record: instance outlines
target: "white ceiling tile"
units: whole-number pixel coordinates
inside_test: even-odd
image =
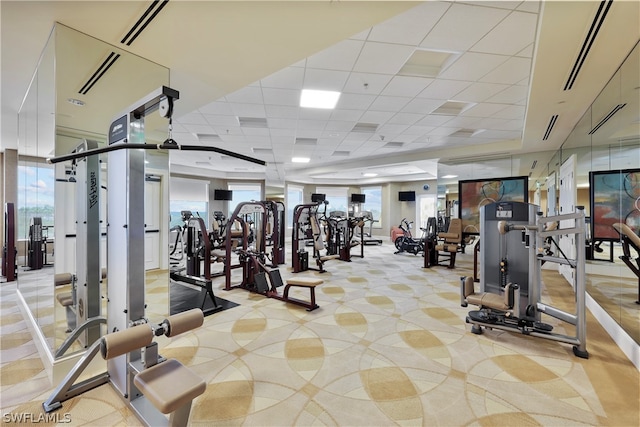
[[[388,123],[379,127],[376,133],[384,135],[388,138],[393,135],[398,135],[405,131],[409,128],[409,125],[389,124]]]
[[[506,61],[510,57],[498,55],[472,52],[468,52],[463,55],[440,75],[441,78],[448,79],[472,81],[476,81]]]
[[[521,3],[521,1],[511,1],[501,0],[498,0],[494,1],[483,1],[481,4],[486,7],[498,8],[502,8],[510,10],[516,9]]]
[[[367,41],[364,46],[360,55],[354,67],[354,71],[366,73],[396,74],[415,50],[412,46],[383,43],[371,42]]]
[[[415,97],[429,85],[435,79],[421,77],[399,76],[394,76],[384,89],[381,94],[389,96],[402,96]]]
[[[255,128],[243,127],[242,130],[244,135],[252,138],[260,136],[266,137],[268,138],[270,134],[268,128]]]
[[[326,121],[330,119],[333,110],[328,109],[308,108],[299,108],[299,119],[317,120],[321,120]]]
[[[233,103],[232,103],[231,106],[233,111],[236,116],[241,117],[246,117],[265,118],[266,116],[264,105],[260,104]]]
[[[432,30],[420,44],[421,47],[462,52],[468,50],[481,37],[486,34],[510,12],[504,10],[466,4],[453,4]]]
[[[270,127],[270,131],[272,138],[277,139],[287,139],[291,144],[294,140],[290,137],[295,137],[296,133],[295,127],[297,123],[292,127],[285,127],[277,128],[271,125]],[[269,123],[273,122],[270,118]]]
[[[331,70],[338,70],[351,71],[362,48],[364,41],[351,39],[347,39],[340,42],[333,46],[307,58],[307,67],[311,68]]]
[[[304,68],[294,67],[288,67],[260,80],[262,88],[273,88],[296,89],[302,89],[304,74]]]
[[[512,57],[497,67],[480,79],[481,82],[511,84],[515,84],[525,78],[529,78],[531,67],[531,60],[527,58]]]
[[[363,110],[368,109],[373,102],[376,98],[376,95],[357,94],[349,93],[342,93],[340,97],[336,106],[336,109],[359,109]]]
[[[298,107],[300,103],[300,90],[284,89],[263,88],[263,95],[265,104],[278,105],[290,106],[294,106]]]
[[[354,122],[359,120],[363,113],[363,110],[347,110],[337,109],[332,111],[331,120],[342,121],[352,121]]]
[[[236,144],[243,144],[247,142],[247,137],[243,135],[220,135],[224,142],[235,145]]]
[[[511,123],[515,121],[514,120],[491,118],[483,118],[478,120],[477,124],[477,128],[480,128],[490,130],[515,130],[511,127]]]
[[[304,89],[324,90],[337,91],[342,91],[346,81],[349,76],[349,72],[345,71],[325,70],[307,68],[305,73],[303,85]]]
[[[469,49],[478,52],[490,53],[508,55],[514,55],[533,42],[535,38],[537,19],[537,14],[522,12],[512,12],[490,32]]]
[[[343,91],[345,93],[351,93],[372,95],[376,95],[380,94],[392,78],[394,75],[386,74],[380,74],[358,73],[351,73],[345,84]]]
[[[522,131],[512,131],[492,130],[488,130],[482,133],[482,137],[491,140],[498,140],[519,139],[522,135]]]
[[[386,122],[392,124],[402,124],[411,125],[415,123],[419,120],[424,117],[422,114],[412,113],[397,113]]]
[[[442,100],[425,99],[421,98],[416,98],[409,102],[400,112],[407,113],[411,113],[428,114],[437,108],[442,104]]]
[[[378,96],[369,108],[370,110],[381,111],[395,112],[402,109],[412,98],[408,97],[390,96]]]
[[[473,102],[484,102],[489,98],[509,87],[508,85],[489,83],[475,83],[456,95],[455,99],[456,101]]]
[[[441,126],[456,116],[438,115],[429,115],[417,122],[415,126]]]
[[[402,135],[407,135],[418,136],[426,134],[432,131],[437,126],[419,125],[414,125],[405,130]]]
[[[528,89],[526,86],[521,86],[513,85],[495,95],[487,100],[487,102],[493,103],[512,104],[516,104],[527,99]]]
[[[336,132],[350,132],[356,122],[354,121],[345,121],[331,120],[327,122],[324,130],[329,133]]]
[[[356,132],[350,132],[347,136],[343,142],[343,144],[348,141],[350,142],[357,141],[364,141],[369,139],[372,134],[368,133]],[[341,146],[342,148],[342,143]]]
[[[523,119],[525,114],[526,110],[524,106],[508,106],[508,107],[496,113],[493,117],[497,118],[514,119]]]
[[[473,83],[468,81],[454,80],[438,79],[434,81],[417,96],[421,98],[426,98],[442,100],[446,100],[454,98],[454,96],[466,88]]]
[[[461,115],[465,116],[480,117],[490,117],[507,107],[507,105],[501,104],[483,103],[479,103],[468,109],[464,111]]]
[[[181,116],[177,122],[183,125],[196,124],[207,125],[208,123],[203,114],[196,112],[192,112]]]
[[[208,124],[215,127],[218,126],[237,126],[238,122],[236,116],[218,115],[204,115]]]
[[[458,116],[446,122],[446,127],[457,127],[471,129],[478,129],[483,127],[478,125],[478,124],[481,119],[474,117],[470,117]]]
[[[294,119],[268,118],[268,124],[271,129],[295,129],[297,126],[297,121],[298,120]]]
[[[415,141],[422,134],[418,135],[415,135],[404,133],[395,137],[394,140],[395,141],[407,143],[407,144]]]
[[[524,12],[537,13],[535,14],[539,13],[540,9],[540,2],[536,0],[527,0],[521,2],[516,9],[516,10]]]
[[[425,36],[438,21],[449,7],[449,4],[442,2],[425,2],[404,13],[400,14],[377,25],[372,28],[368,38],[369,41],[378,41],[410,45],[416,45],[420,43]]]
[[[298,129],[309,130],[323,130],[325,126],[325,121],[323,120],[298,120]]]
[[[225,96],[226,100],[231,103],[246,103],[261,104],[263,103],[262,92],[260,86],[248,86]]]
[[[530,43],[530,44],[517,53],[515,56],[520,57],[532,58],[533,56],[534,43]]]
[[[203,114],[208,114],[229,115],[234,115],[230,105],[226,102],[216,101],[201,107],[198,111]]]
[[[447,136],[459,130],[461,128],[453,127],[437,127],[428,133],[429,136]]]
[[[265,105],[266,117],[269,118],[290,118],[297,119],[300,109],[299,107],[278,105],[270,105]]]
[[[380,124],[385,123],[388,119],[392,117],[394,113],[393,112],[373,111],[364,112],[359,121],[366,123],[373,123]]]

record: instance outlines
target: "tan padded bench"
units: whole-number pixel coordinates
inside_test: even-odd
[[[54,279],[55,286],[60,286],[70,284],[73,282],[73,275],[70,273],[57,273],[59,274],[55,274]]]
[[[206,391],[206,382],[191,370],[183,365],[175,359],[169,359],[164,362],[155,365],[138,373],[134,378],[134,384],[142,393],[158,410],[164,414],[172,413],[189,404],[188,410],[190,410],[190,404],[193,399]]]
[[[307,308],[307,311],[311,311],[316,309],[320,307],[316,304],[315,295],[315,287],[323,283],[323,280],[319,279],[307,278],[291,278],[287,280],[283,297],[285,301],[300,305]],[[288,295],[291,286],[309,288],[310,292],[310,302],[301,301],[296,299],[291,298],[290,299]]]
[[[68,293],[61,293],[57,295],[56,294],[56,298],[61,305],[65,307],[73,305],[73,300],[72,293],[70,292]]]
[[[505,297],[497,294],[491,293],[483,293],[477,294],[467,295],[466,299],[468,303],[482,307],[486,307],[504,311],[510,310],[512,307],[505,303]]]

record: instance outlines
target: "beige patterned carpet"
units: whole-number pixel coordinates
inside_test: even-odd
[[[422,268],[422,258],[404,254],[393,255],[393,246],[366,246],[364,259],[354,258],[352,262],[330,261],[325,264],[328,273],[307,272],[296,275],[319,277],[325,281],[317,290],[319,309],[308,313],[303,308],[238,289],[224,293],[222,278],[214,282],[217,295],[241,305],[207,317],[201,329],[160,342],[163,357],[176,357],[208,381],[207,391],[193,402],[191,425],[266,426],[313,425],[368,426],[457,426],[470,425],[487,426],[568,425],[639,426],[639,373],[589,313],[587,335],[588,361],[574,357],[570,345],[497,330],[474,336],[464,320],[468,310],[459,305],[459,276],[472,274],[472,254],[460,254],[455,271],[444,267]],[[16,304],[11,284],[2,285],[0,370],[2,423],[7,423],[12,414],[42,414],[41,405],[52,389]],[[59,421],[71,420],[71,425],[139,425],[138,421],[108,384],[65,402],[59,412]],[[567,310],[574,301],[569,287],[556,273],[544,271],[544,300]],[[558,332],[573,333],[554,319],[545,318]],[[284,279],[293,275],[287,265],[279,267]],[[308,293],[301,290],[294,295],[304,300]]]

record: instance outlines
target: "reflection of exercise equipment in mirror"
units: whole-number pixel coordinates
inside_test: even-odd
[[[438,234],[435,248],[436,258],[436,265],[445,265],[450,269],[455,268],[455,264],[457,252],[462,251],[462,220],[458,218],[451,218],[449,224],[449,226],[446,232],[442,232]],[[448,264],[443,264],[442,261],[448,261]]]
[[[34,217],[30,219],[29,232],[29,237],[27,243],[27,266],[29,270],[38,270],[46,266],[51,266],[52,264],[47,262],[47,244],[53,243],[48,236],[48,230],[53,227],[42,225],[42,217]]]
[[[371,211],[363,211],[362,214],[363,227],[360,228],[360,232],[362,243],[365,245],[382,245],[382,239],[373,238],[373,225],[379,221],[373,218],[373,215]],[[364,232],[365,226],[368,231]]]
[[[571,344],[575,355],[582,358],[588,358],[586,347],[585,266],[585,219],[583,207],[577,207],[576,213],[547,217],[543,217],[537,206],[519,202],[501,202],[486,205],[480,210],[481,233],[480,242],[483,246],[481,252],[480,292],[475,291],[473,277],[461,277],[461,304],[464,308],[469,304],[478,305],[478,310],[470,311],[466,319],[467,323],[472,324],[472,333],[481,334],[486,329],[499,329]],[[545,261],[568,265],[575,270],[575,313],[569,313],[543,302],[541,298],[542,288],[541,267]],[[548,250],[546,239],[568,234],[575,234],[576,259],[553,256]],[[575,326],[575,337],[552,332],[554,327],[542,321],[542,313]],[[575,220],[575,227],[558,228],[560,221]]]
[[[108,382],[142,421],[148,425],[160,425],[168,422],[161,412],[175,412],[170,421],[176,425],[185,425],[191,399],[205,391],[198,385],[199,381],[186,380],[186,377],[195,378],[178,364],[168,361],[149,368],[158,359],[151,343],[154,332],[146,320],[145,285],[145,217],[139,213],[144,212],[145,172],[145,150],[175,150],[212,151],[264,165],[262,161],[213,147],[180,145],[171,138],[171,117],[174,101],[180,96],[177,91],[163,86],[126,109],[112,121],[108,134],[109,146],[61,156],[49,161],[53,163],[83,158],[96,158],[95,154],[108,153],[109,172],[108,177],[108,223],[107,232],[108,245],[107,270],[108,276],[107,331],[115,331],[112,337],[95,341],[51,397],[45,404],[45,410],[50,411],[61,407],[59,402],[72,396],[69,391],[73,382],[102,347],[107,361],[107,372],[100,375],[93,385],[83,382],[79,384],[76,395],[92,387]],[[158,109],[163,118],[169,118],[169,138],[160,144],[145,144],[145,117]],[[163,386],[159,389],[153,386],[155,374]],[[150,339],[137,334],[142,328],[149,332]],[[118,351],[108,352],[112,338]],[[100,276],[99,265],[90,271]],[[142,365],[151,373],[140,373]],[[186,391],[183,387],[185,381],[191,384]],[[145,392],[151,404],[142,399]],[[206,235],[206,229],[202,225],[201,230]],[[139,347],[145,347],[145,352],[139,351]],[[87,192],[87,198],[92,198],[91,193]],[[186,327],[178,327],[182,332]]]
[[[15,205],[10,202],[5,203],[4,234],[4,241],[2,257],[2,276],[5,277],[7,282],[15,281],[17,276],[17,254],[15,234]]]
[[[635,302],[640,305],[640,237],[627,225],[623,223],[616,223],[611,226],[620,234],[622,243],[623,255],[619,256],[619,257],[638,278],[638,298]],[[635,249],[635,255],[631,255],[631,248]]]

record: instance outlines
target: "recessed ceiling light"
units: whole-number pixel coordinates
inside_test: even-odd
[[[449,179],[459,177],[456,175],[445,175],[441,177],[444,179]]]
[[[290,160],[294,163],[308,163],[310,160],[310,158],[306,157],[294,157]]]
[[[363,173],[361,174],[365,177],[374,177],[379,175],[376,173]]]
[[[301,93],[300,102],[300,107],[311,108],[330,109],[334,109],[340,96],[340,92],[332,91],[315,90],[303,89]]]

